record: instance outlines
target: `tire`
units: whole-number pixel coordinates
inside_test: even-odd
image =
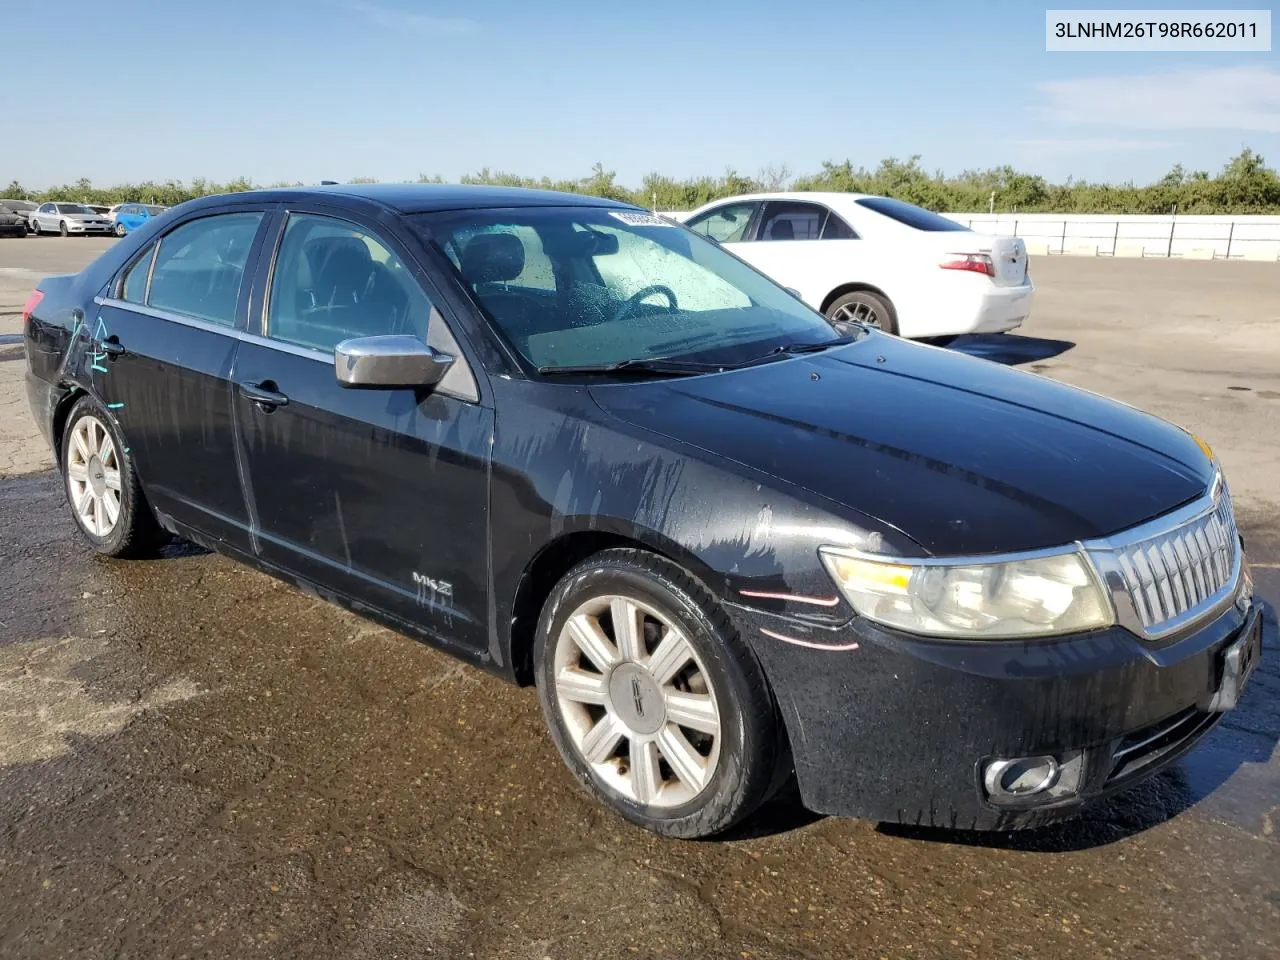
[[[153,554],[166,538],[145,498],[119,427],[103,408],[86,395],[76,402],[67,419],[62,436],[60,467],[71,512],[81,534],[98,553],[113,557],[139,557]],[[111,504],[115,503],[115,520],[111,523]]]
[[[59,229],[60,235],[64,238],[69,237],[69,231],[67,226],[66,221],[61,221],[59,225]]]
[[[539,621],[534,651],[538,695],[550,733],[566,764],[588,791],[633,823],[663,836],[690,839],[721,833],[747,817],[785,781],[778,774],[790,774],[790,757],[774,701],[760,665],[705,588],[683,569],[655,555],[635,549],[613,549],[589,558],[566,574],[549,597]],[[614,644],[613,610],[627,611],[640,627],[631,633],[634,643]],[[574,639],[586,633],[586,646]]]
[[[116,237],[122,238],[126,235],[127,231],[125,227],[122,223],[117,222],[114,227],[114,233]]]
[[[32,236],[39,236],[41,232],[38,220],[32,218],[29,222],[29,228]]]
[[[829,321],[836,323],[854,321],[876,327],[887,333],[896,335],[898,331],[896,316],[889,301],[879,294],[866,290],[858,290],[843,295],[837,298],[827,308],[826,315]]]

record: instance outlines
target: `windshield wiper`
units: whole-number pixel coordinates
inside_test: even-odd
[[[800,354],[820,352],[830,348],[846,345],[855,342],[866,334],[850,335],[841,336],[831,340],[814,343],[785,344],[775,347],[771,354]]]
[[[561,366],[543,366],[536,369],[540,375],[549,376],[596,374],[654,375],[689,376],[722,371],[726,368],[722,365],[699,363],[658,358],[649,360],[634,358],[603,364],[588,364]]]
[[[782,344],[775,347],[765,354],[727,366],[726,369],[734,369],[767,363],[771,361],[780,360],[792,355],[814,353],[855,342],[866,334],[857,335],[843,335],[834,339],[815,343]]]

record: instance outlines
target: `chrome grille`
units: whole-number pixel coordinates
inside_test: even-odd
[[[1211,611],[1229,597],[1238,579],[1241,551],[1230,497],[1224,486],[1218,485],[1215,495],[1174,514],[1128,532],[1088,546],[1089,552],[1110,586],[1122,623],[1131,609],[1135,623],[1125,623],[1150,638],[1167,634]]]

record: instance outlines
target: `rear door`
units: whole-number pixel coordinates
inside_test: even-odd
[[[95,316],[86,319],[83,334],[90,339],[92,384],[119,425],[154,509],[204,535],[245,551],[249,548],[248,519],[235,458],[230,379],[233,359],[247,315],[248,276],[261,242],[267,207],[240,206],[210,210],[176,224],[132,259],[108,287]]]
[[[294,572],[313,584],[384,611],[416,631],[476,653],[488,646],[488,474],[494,412],[479,391],[472,363],[453,338],[430,280],[388,224],[345,219],[349,214],[315,207],[289,211],[276,240],[274,265],[258,271],[266,309],[255,316],[260,335],[247,335],[237,355],[235,409],[256,547],[263,561]],[[457,358],[454,368],[436,390],[348,388],[337,383],[334,366],[334,345],[350,337],[408,333]]]

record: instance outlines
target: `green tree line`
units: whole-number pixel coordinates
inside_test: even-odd
[[[1187,171],[1179,164],[1154,183],[1144,185],[1095,183],[1072,179],[1056,184],[1009,166],[967,171],[951,176],[923,169],[919,157],[884,159],[873,171],[846,160],[824,162],[819,172],[793,177],[787,167],[768,167],[752,177],[730,169],[721,175],[679,179],[652,172],[635,188],[618,182],[615,174],[598,163],[581,179],[534,178],[486,168],[461,178],[465,184],[493,184],[561,190],[627,201],[661,210],[689,210],[715,199],[739,194],[783,189],[871,193],[899,198],[939,212],[980,212],[992,206],[999,211],[1112,214],[1167,214],[1175,208],[1181,214],[1280,214],[1280,178],[1258,153],[1246,148],[1213,176],[1206,171]],[[223,184],[199,178],[188,182],[175,180],[96,187],[88,179],[31,192],[13,180],[0,197],[38,201],[55,200],[102,204],[141,202],[172,205],[203,195],[250,190],[263,186],[297,186],[301,183],[256,184],[244,177]],[[441,177],[422,174],[416,182],[444,182]],[[376,182],[371,178],[357,177],[348,182]]]

